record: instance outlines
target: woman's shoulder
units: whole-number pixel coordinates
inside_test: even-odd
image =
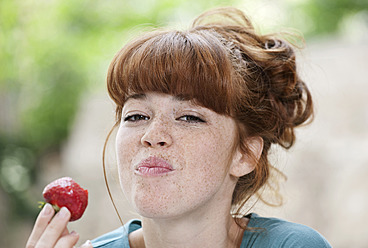
[[[319,233],[315,230],[307,226],[276,218],[268,218],[259,216],[256,214],[251,214],[248,226],[249,230],[245,231],[241,248],[250,247],[316,247],[327,248],[331,247],[327,240]]]
[[[130,233],[140,228],[141,228],[141,221],[139,220],[130,220],[130,221],[125,224],[125,225],[120,227],[93,240],[92,239],[92,244],[94,248],[129,248],[129,241],[128,237],[129,233]]]

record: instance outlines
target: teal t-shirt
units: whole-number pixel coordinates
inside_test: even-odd
[[[269,218],[261,217],[254,213],[249,215],[250,219],[248,224],[249,230],[245,231],[240,248],[254,248],[267,247],[274,248],[278,247],[287,248],[327,248],[332,247],[324,237],[316,231],[311,228],[304,225],[298,224],[275,218]],[[94,248],[129,248],[128,234],[140,228],[141,228],[141,221],[137,220],[131,220],[123,226],[113,231],[93,240],[92,243]]]

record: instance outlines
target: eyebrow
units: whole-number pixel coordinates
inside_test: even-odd
[[[189,99],[183,95],[175,95],[174,98],[174,100],[181,101],[189,101],[191,100],[187,100]]]
[[[139,94],[135,94],[128,96],[125,100],[126,103],[129,99],[146,99],[147,97],[145,94],[141,93]]]
[[[146,94],[142,93],[135,93],[137,94],[133,94],[129,96],[125,99],[125,103],[126,102],[130,99],[143,99],[143,100],[147,99],[147,98]],[[174,98],[172,99],[179,101],[191,101],[189,100],[184,96],[182,95],[177,95],[172,97]]]

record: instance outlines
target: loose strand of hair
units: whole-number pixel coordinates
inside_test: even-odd
[[[106,169],[106,151],[108,142],[113,132],[120,122],[118,120],[111,129],[108,134],[104,143],[103,150],[102,158],[103,168],[104,179],[106,188],[107,188],[108,194],[112,203],[116,213],[118,216],[119,220],[122,225],[124,225],[124,224],[118,210],[115,202],[112,195],[108,181]]]

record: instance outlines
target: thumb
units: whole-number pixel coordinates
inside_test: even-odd
[[[88,240],[81,246],[79,247],[81,248],[93,248],[92,244],[90,240]]]

